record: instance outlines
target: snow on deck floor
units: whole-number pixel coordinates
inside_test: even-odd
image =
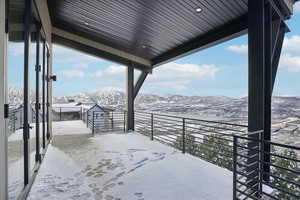
[[[201,160],[201,159],[182,153],[172,148],[155,141],[150,141],[147,137],[134,133],[128,134],[112,134],[98,135],[93,138],[90,134],[58,135],[54,136],[53,143],[49,148],[36,180],[29,195],[28,199],[32,200],[41,199],[78,199],[82,200],[86,199],[123,200],[223,200],[232,199],[232,173],[227,170]],[[60,133],[69,133],[66,126],[61,126]],[[58,126],[54,124],[54,129]]]

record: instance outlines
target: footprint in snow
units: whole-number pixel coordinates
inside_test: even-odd
[[[115,187],[116,184],[115,183],[111,183],[111,184],[104,186],[103,190],[106,191],[107,191],[112,188]]]
[[[105,200],[113,200],[114,198],[114,197],[110,195],[106,195],[105,198]]]
[[[134,194],[138,199],[139,200],[144,200],[143,193],[141,192],[137,192]]]
[[[144,158],[144,159],[140,161],[135,163],[134,165],[139,165],[149,160],[149,158]]]

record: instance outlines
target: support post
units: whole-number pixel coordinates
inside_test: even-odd
[[[128,66],[127,69],[127,131],[133,131],[134,129],[134,70],[133,66]]]
[[[94,136],[95,132],[95,115],[93,110],[92,124],[92,133]]]
[[[185,153],[185,149],[186,151],[185,144],[186,140],[185,136],[186,138],[185,131],[185,118],[183,118],[182,125],[182,153],[186,154]]]
[[[88,128],[89,121],[89,117],[88,119],[89,115],[87,110],[86,113],[86,124]]]
[[[42,119],[43,123],[42,125],[43,143],[43,149],[45,149],[46,145],[46,118],[45,97],[45,89],[46,83],[45,85],[46,79],[46,43],[44,40],[43,45],[43,66],[42,83]]]
[[[237,141],[237,137],[235,136],[233,136],[233,200],[237,200],[237,173],[236,174],[237,168],[237,145],[238,145]]]
[[[143,71],[142,72],[139,77],[134,87],[134,100],[138,94],[138,93],[142,86],[145,80],[148,75],[149,72]]]
[[[112,127],[112,131],[114,127],[114,116],[112,111],[111,115],[112,113],[111,123]]]
[[[264,133],[262,139],[268,141],[272,140],[271,139],[271,116],[272,88],[272,46],[273,34],[272,30],[273,24],[272,14],[273,16],[272,7],[269,3],[265,5],[265,15],[264,19],[265,25],[264,39],[265,45],[264,43],[265,53],[264,51],[265,57],[265,61],[264,84]],[[264,162],[263,169],[264,175],[263,179],[268,182],[269,180],[269,175],[265,174],[270,172],[270,164],[266,164],[270,162],[270,156],[268,152],[270,152],[270,145],[266,145],[264,149],[262,149],[263,153],[263,158]]]
[[[40,103],[39,99],[40,95],[40,85],[39,87],[40,81],[40,50],[41,30],[41,26],[37,24],[38,28],[36,34],[36,75],[36,93],[35,112],[35,120],[36,128],[35,126],[36,136],[36,151],[35,160],[36,162],[40,162],[41,161],[40,148],[40,126],[39,115]]]
[[[248,87],[248,131],[252,132],[260,130],[264,130],[264,106],[265,102],[264,98],[265,62],[265,0],[252,0],[248,2],[248,46],[249,50],[248,59],[249,65],[248,82],[249,80]],[[259,176],[258,172],[259,164],[248,167],[249,175],[249,182],[248,184],[250,188],[259,182],[254,178]],[[249,154],[248,156],[253,158],[247,160],[250,163],[256,162],[257,156],[255,156],[257,153],[258,142],[253,141],[248,144],[249,149]],[[254,135],[255,139],[260,139],[255,135]],[[260,190],[256,187],[256,191]]]
[[[23,94],[24,102],[23,131],[24,145],[24,183],[25,187],[29,182],[30,172],[30,157],[29,152],[30,154],[29,147],[30,130],[29,119],[30,104],[29,99],[29,62],[30,48],[31,36],[31,32],[30,28],[32,17],[32,1],[30,0],[25,0],[25,10],[24,31],[24,90]]]
[[[272,58],[272,93],[273,91],[276,78],[277,71],[280,59],[280,57],[282,49],[284,38],[286,31],[286,27],[282,22],[280,25],[278,39],[277,37],[277,42],[275,43],[273,53],[274,51]]]
[[[154,138],[154,116],[152,112],[151,114],[151,139],[153,142]]]
[[[50,81],[50,54],[48,49],[47,51],[47,68],[46,83],[47,81],[46,88],[46,98],[47,114],[47,139],[49,142],[50,138],[50,111],[51,113],[50,106],[49,98],[50,94],[49,96],[50,90],[49,92],[50,88],[50,85],[49,87]]]
[[[50,140],[52,137],[52,92],[53,86],[52,88],[53,79],[51,78],[52,76],[52,65],[53,61],[52,60],[53,56],[53,52],[52,43],[49,43],[49,64],[48,68],[49,72],[48,74],[49,76],[48,93],[49,91],[48,100],[49,111],[48,114],[49,115],[48,120],[49,132]]]
[[[124,132],[126,132],[126,111],[124,111],[123,117],[124,121],[123,126],[124,124]]]
[[[4,105],[7,104],[7,56],[8,26],[7,21],[8,23],[8,1],[2,0],[0,3],[0,178],[0,199],[8,199],[8,173],[7,164],[8,166],[7,157],[7,135],[8,127],[7,125],[8,121],[5,117]]]

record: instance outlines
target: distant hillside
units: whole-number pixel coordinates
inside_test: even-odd
[[[235,118],[246,118],[248,110],[247,107],[247,97],[239,98],[233,98],[221,96],[195,96],[173,95],[140,94],[139,94],[135,102],[136,110],[145,110],[159,112],[166,112],[180,114],[194,115],[206,117]],[[65,103],[72,99],[78,102],[94,102],[100,105],[104,105],[116,108],[117,109],[124,109],[126,98],[125,92],[120,90],[111,88],[112,89],[104,89],[93,92],[80,93],[66,96],[56,96],[52,99],[54,103]],[[278,97],[273,97],[273,118],[300,117],[300,97],[285,97],[282,96]],[[23,91],[19,88],[15,86],[9,88],[9,100],[11,104],[21,104],[23,101],[22,97]],[[32,91],[31,101],[34,101],[34,94]]]

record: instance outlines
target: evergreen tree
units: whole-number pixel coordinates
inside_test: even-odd
[[[287,149],[280,153],[279,152],[279,156],[290,158],[291,159],[286,159],[279,157],[272,157],[272,162],[273,164],[279,167],[272,167],[272,174],[275,176],[282,178],[282,179],[272,177],[271,180],[272,185],[273,185],[285,191],[298,195],[300,195],[300,187],[294,184],[288,182],[283,180],[288,180],[288,181],[300,184],[300,175],[293,172],[288,171],[287,169],[291,170],[300,172],[300,166],[299,162],[296,162],[297,156],[296,152],[292,150],[287,150]],[[297,198],[283,192],[277,190],[276,195],[276,196],[281,199],[288,200],[296,200]],[[296,160],[291,160],[294,159]]]
[[[200,155],[198,155],[206,160],[211,162],[219,166],[232,170],[232,146],[231,148],[230,143],[225,137],[219,136],[221,135],[211,134],[213,135],[208,135],[204,136],[202,144],[200,144],[200,146],[199,151]]]

